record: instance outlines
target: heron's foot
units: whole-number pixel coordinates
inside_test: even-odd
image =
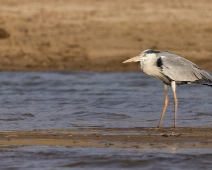
[[[160,129],[161,128],[161,124],[159,123],[157,127],[157,129]]]
[[[182,135],[182,133],[176,133],[175,129],[176,131],[177,129],[177,127],[173,127],[175,128],[171,128],[171,134],[170,132],[166,134],[162,134],[163,137],[178,137]]]
[[[174,137],[178,137],[182,135],[183,134],[179,133],[180,134],[172,132],[171,134],[162,134],[163,137],[172,137],[170,136]]]
[[[177,126],[174,126],[172,130],[173,133],[176,129],[177,131]]]
[[[156,127],[155,130],[157,131],[161,131],[163,129],[160,127]]]

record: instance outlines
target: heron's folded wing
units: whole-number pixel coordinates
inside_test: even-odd
[[[177,56],[170,56],[172,57],[166,56],[161,56],[160,58],[162,62],[161,69],[162,73],[166,76],[175,81],[190,81],[192,82],[197,80],[202,79],[202,73],[201,75],[202,70],[201,70],[193,63],[181,57]]]

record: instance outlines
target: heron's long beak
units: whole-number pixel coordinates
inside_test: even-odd
[[[127,60],[126,60],[122,63],[135,62],[141,61],[142,55],[138,55],[140,56],[136,56]]]

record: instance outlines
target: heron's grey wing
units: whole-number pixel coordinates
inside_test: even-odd
[[[170,56],[166,55],[162,56],[161,55],[159,59],[160,59],[162,63],[161,66],[161,70],[164,75],[168,77],[172,80],[182,82],[180,81],[190,82],[194,82],[203,78],[203,75],[209,78],[211,76],[206,72],[204,71],[199,69],[195,64],[179,56],[170,54]]]

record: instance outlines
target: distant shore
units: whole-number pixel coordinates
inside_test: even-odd
[[[175,0],[171,1],[165,0],[158,1],[158,0],[147,1],[143,0],[116,0],[118,1],[108,0],[101,1],[95,0],[64,0],[60,1],[54,0],[49,1],[39,0],[32,0],[28,1],[24,0],[14,1],[2,0],[0,8],[3,15],[0,16],[0,71],[105,71],[109,72],[114,71],[140,71],[138,63],[121,64],[123,61],[136,55],[146,49],[153,49],[166,50],[177,54],[190,60],[206,71],[212,71],[212,2],[204,0],[193,3],[186,0]]]

